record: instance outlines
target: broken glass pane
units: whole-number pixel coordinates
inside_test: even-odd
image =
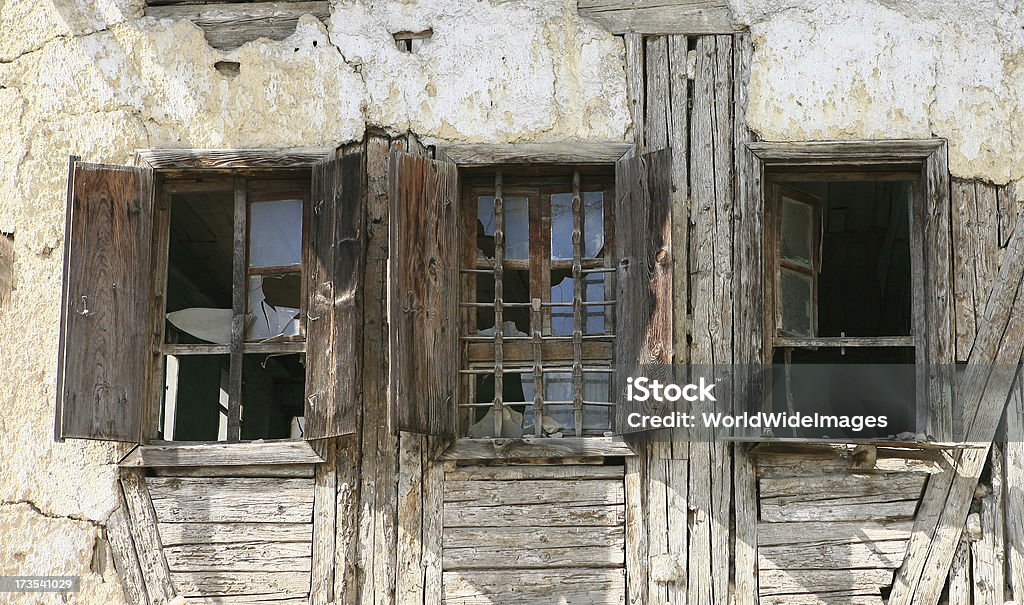
[[[596,258],[603,255],[604,239],[604,201],[603,192],[582,192],[582,213],[581,228],[582,258]],[[551,195],[551,250],[552,258],[558,260],[571,260],[573,256],[573,235],[572,197],[571,192]]]
[[[301,281],[301,276],[297,274],[289,274],[281,276],[249,276],[249,286],[245,338],[246,342],[265,341],[300,335],[300,309],[298,297]],[[296,304],[289,307],[287,303]]]
[[[525,260],[529,258],[529,226],[528,197],[503,197],[503,208],[505,243],[505,258],[512,260]],[[494,210],[494,196],[478,196],[477,237],[478,258],[494,258],[495,244],[496,216]]]
[[[790,269],[782,268],[780,279],[780,300],[782,320],[781,328],[784,333],[789,335],[809,337],[813,336],[813,281],[810,276]]]
[[[574,296],[574,287],[570,270],[554,270],[552,274],[551,302],[556,303],[572,303]],[[574,330],[574,314],[571,306],[553,306],[551,310],[551,316],[552,336],[571,336]],[[604,323],[606,307],[598,305],[583,305],[583,333],[591,335],[603,334],[605,327]],[[605,300],[604,295],[604,278],[602,274],[591,274],[584,276],[583,300],[594,302]]]
[[[809,205],[782,195],[782,218],[781,257],[785,260],[808,268],[812,267],[814,240],[814,233],[813,208]]]
[[[250,226],[249,267],[271,267],[292,266],[301,264],[302,239],[302,221],[303,203],[301,199],[255,202],[250,205]]]

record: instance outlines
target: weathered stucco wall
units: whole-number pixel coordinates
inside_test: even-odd
[[[370,126],[437,139],[493,142],[625,139],[629,130],[622,42],[576,15],[574,0],[337,1],[329,26],[306,16],[293,36],[281,42],[256,41],[229,52],[214,50],[193,24],[142,18],[142,0],[0,0],[0,232],[15,232],[15,292],[0,314],[0,574],[37,573],[85,574],[86,586],[76,603],[117,603],[112,571],[97,536],[113,506],[113,464],[126,447],[84,442],[52,443],[52,431],[67,155],[74,153],[89,161],[127,163],[137,147],[331,146],[360,138]],[[849,2],[736,0],[737,26],[750,26],[756,47],[750,93],[750,124],[764,139],[841,139],[942,136],[950,139],[950,164],[954,175],[1003,182],[1024,178],[1024,11],[1019,3],[994,0]],[[397,50],[391,33],[429,29],[435,33],[415,54]],[[216,61],[238,61],[239,75],[225,75],[213,68]],[[53,595],[26,597],[25,602],[61,602]]]
[[[481,141],[556,140],[622,140],[628,127],[622,42],[576,15],[574,2],[337,2],[329,27],[307,15],[287,41],[255,41],[230,52],[214,50],[193,24],[142,18],[141,0],[0,0],[0,232],[15,232],[15,292],[0,317],[0,574],[57,573],[86,575],[84,589],[75,602],[113,604],[120,599],[106,551],[96,538],[113,505],[114,463],[127,449],[123,446],[75,441],[54,445],[52,437],[67,158],[72,153],[94,162],[129,163],[137,147],[277,147],[333,145],[361,138],[368,125],[428,137]],[[416,54],[398,51],[392,39],[394,31],[428,29],[435,33]],[[215,70],[216,61],[237,61],[241,66],[236,77]],[[19,602],[63,602],[58,595],[33,595]]]
[[[825,2],[818,0],[735,1],[735,17],[751,28],[755,50],[749,94],[751,125],[765,140],[907,138],[943,137],[949,139],[949,165],[954,177],[985,179],[1000,184],[1024,178],[1024,4],[1016,0],[974,0],[963,2],[944,0],[856,0],[849,2]]]

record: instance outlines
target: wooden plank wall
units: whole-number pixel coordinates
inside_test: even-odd
[[[189,602],[248,603],[274,599],[274,603],[309,603],[313,557],[314,470],[312,464],[293,467],[284,466],[265,471],[266,476],[225,477],[217,470],[205,473],[200,466],[179,474],[174,469],[162,470],[160,476],[146,478],[146,482],[159,530],[159,545],[154,551],[159,554],[161,546],[173,587]]]
[[[744,338],[744,347],[734,350],[735,332],[745,328],[735,322],[736,295],[752,283],[734,281],[734,225],[741,217],[734,205],[736,199],[738,148],[753,138],[745,126],[746,86],[752,49],[749,35],[651,36],[625,34],[627,78],[637,151],[647,152],[666,147],[673,148],[674,362],[711,365],[759,361],[759,342]],[[728,445],[707,434],[690,441],[647,444],[642,460],[627,459],[626,483],[630,504],[627,516],[630,603],[752,603],[756,601],[754,471],[745,449]],[[757,212],[742,216],[748,229],[757,228]]]
[[[893,573],[902,563],[913,526],[913,519],[927,477],[941,468],[934,460],[883,458],[868,468],[850,469],[850,457],[825,448],[798,452],[758,453],[757,459],[760,517],[757,529],[760,604],[765,605],[827,603],[859,605],[884,605],[884,593],[892,584]]]
[[[451,604],[587,603],[617,605],[625,602],[625,511],[624,466],[618,465],[581,464],[521,465],[450,467],[445,474],[443,490],[443,602]]]

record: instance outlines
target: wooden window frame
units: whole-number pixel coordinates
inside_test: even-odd
[[[474,169],[485,169],[492,172],[512,168],[543,173],[542,166],[557,166],[559,170],[598,166],[611,169],[619,159],[633,151],[633,145],[619,142],[599,143],[547,144],[543,143],[507,145],[465,144],[452,145],[434,144],[436,160],[454,163],[459,170]],[[636,453],[621,437],[565,437],[554,439],[545,437],[525,436],[518,439],[496,438],[473,439],[466,437],[456,437],[439,458],[446,460],[471,461],[578,458],[630,456]],[[467,367],[465,361],[460,359],[459,368]],[[461,204],[463,198],[461,194],[458,198]],[[459,393],[459,401],[465,396]],[[612,295],[606,291],[606,298]]]
[[[147,373],[147,400],[144,406],[143,444],[138,450],[137,466],[149,466],[146,455],[157,452],[176,452],[167,459],[189,459],[188,465],[224,465],[246,460],[246,456],[237,457],[252,447],[266,448],[269,456],[283,464],[316,456],[309,444],[297,439],[266,440],[257,444],[241,440],[240,418],[242,369],[245,354],[269,352],[278,353],[305,353],[305,321],[302,336],[279,343],[244,343],[244,334],[234,335],[245,326],[237,318],[244,319],[247,288],[238,289],[236,282],[247,283],[249,277],[247,253],[250,195],[247,179],[278,179],[292,183],[309,182],[309,172],[316,163],[333,156],[334,150],[329,148],[224,150],[163,149],[137,151],[135,165],[153,169],[156,177],[156,200],[153,230],[153,291],[151,311],[154,346]],[[235,198],[235,213],[242,211],[244,219],[235,221],[234,255],[242,257],[234,259],[232,290],[234,315],[232,345],[203,344],[181,345],[165,343],[165,310],[169,233],[169,198],[172,193],[188,187],[190,178],[197,189],[231,190]],[[167,355],[185,355],[189,354],[230,354],[228,440],[200,444],[184,441],[158,441],[163,366]],[[309,259],[308,224],[310,192],[307,184],[304,188],[303,257],[301,306],[305,310]],[[277,193],[294,192],[295,186],[288,186]],[[263,192],[250,192],[261,197]],[[242,239],[239,245],[240,227]]]
[[[834,142],[749,142],[741,153],[737,177],[739,204],[743,218],[742,232],[762,243],[740,252],[740,273],[760,282],[761,298],[749,312],[761,320],[761,363],[770,364],[776,339],[774,316],[768,310],[774,308],[773,280],[767,275],[774,259],[769,254],[768,180],[829,180],[841,171],[849,179],[865,179],[880,171],[882,179],[897,180],[912,178],[911,260],[913,287],[911,339],[893,339],[893,343],[914,346],[916,364],[928,363],[930,368],[951,367],[954,360],[953,339],[950,227],[951,204],[946,141],[942,139]],[[955,430],[950,376],[934,371],[920,371],[917,380],[917,430],[941,441],[952,440]],[[856,346],[869,339],[837,338],[833,339],[807,339],[806,346]],[[738,325],[753,327],[757,322],[741,318]],[[765,173],[772,169],[771,179]]]

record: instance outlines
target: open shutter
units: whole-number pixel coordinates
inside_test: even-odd
[[[656,365],[667,372],[672,361],[672,289],[671,150],[662,150],[619,160],[616,164],[616,257],[619,263],[617,275],[616,318],[617,323],[615,353],[619,389],[625,389],[625,377],[641,374],[650,376]],[[645,429],[629,427],[626,421],[627,413],[640,411],[636,404],[617,407],[616,432],[622,434],[639,432]]]
[[[153,171],[146,168],[88,164],[73,161],[70,168],[57,393],[57,439],[86,438],[139,443],[141,436],[147,362],[150,352],[150,271],[153,198]]]
[[[362,146],[357,146],[338,157],[315,164],[312,175],[312,206],[310,217],[311,256],[309,260],[305,425],[304,438],[308,440],[334,437],[355,432],[360,389],[362,332],[360,306],[361,281],[363,273],[363,181],[365,173],[365,157]]]
[[[457,170],[454,164],[393,151],[389,159],[390,206],[389,294],[391,341],[392,429],[434,435],[454,435],[454,411],[458,369],[458,236]]]

